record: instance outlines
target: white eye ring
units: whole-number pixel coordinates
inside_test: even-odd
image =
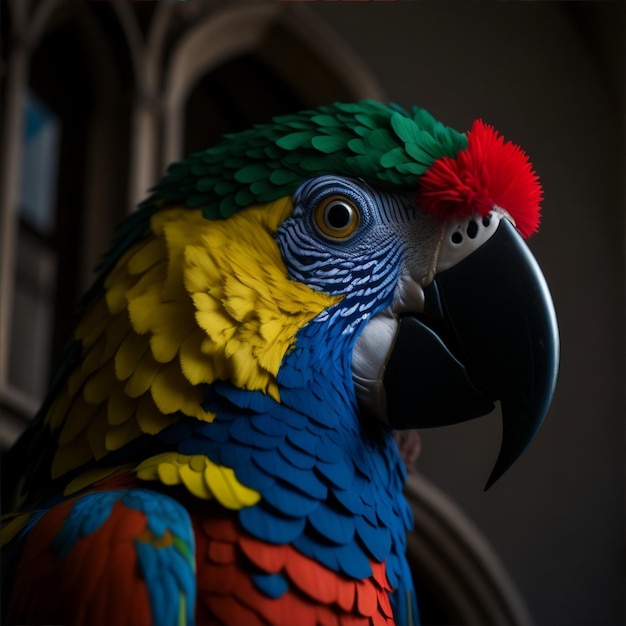
[[[326,237],[335,240],[344,240],[349,238],[356,230],[360,222],[360,212],[354,203],[349,199],[342,195],[333,195],[325,198],[319,202],[314,211],[314,218],[315,224],[320,233]]]

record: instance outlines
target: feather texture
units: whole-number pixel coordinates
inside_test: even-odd
[[[526,233],[537,225],[539,185],[524,155],[478,123],[467,135],[446,127],[421,108],[407,112],[394,105],[365,102],[329,105],[280,118],[237,134],[172,166],[148,199],[122,225],[94,283],[81,304],[81,317],[39,416],[13,452],[25,467],[25,499],[20,510],[5,518],[1,534],[4,572],[14,567],[6,617],[11,623],[117,624],[168,626],[194,623],[415,626],[418,608],[404,549],[413,518],[402,493],[406,472],[389,427],[372,419],[355,392],[351,355],[361,332],[372,319],[404,299],[406,283],[413,283],[418,315],[423,309],[423,291],[437,264],[446,218],[460,215],[478,197],[480,214],[501,202]],[[494,181],[482,168],[481,161],[505,177],[508,169],[522,170],[507,183]],[[520,206],[512,196],[526,194]]]
[[[26,537],[7,615],[10,623],[42,623],[145,626],[192,624],[195,584],[194,541],[190,519],[180,504],[168,497],[142,490],[119,492],[99,492],[66,501],[53,507],[41,515]]]
[[[249,623],[291,625],[297,615],[299,623],[324,624],[392,624],[393,620],[388,595],[389,587],[383,565],[372,563],[372,574],[364,581],[351,579],[332,571],[287,545],[269,544],[254,538],[239,529],[232,518],[221,516],[211,516],[210,520],[204,520],[198,531],[198,579],[202,581],[199,591],[201,606],[197,623]],[[259,572],[252,577],[247,576],[249,571]]]
[[[92,460],[99,461],[144,435],[156,435],[183,415],[210,422],[214,417],[203,401],[202,385],[228,377],[243,389],[262,389],[277,399],[276,373],[299,328],[336,299],[289,280],[271,235],[291,209],[290,202],[277,202],[273,210],[251,208],[233,218],[228,224],[212,224],[204,219],[200,211],[172,210],[156,214],[152,221],[153,238],[143,240],[125,253],[104,283],[105,292],[93,304],[76,330],[76,338],[82,345],[85,358],[69,376],[65,391],[55,400],[45,420],[58,437],[58,447],[53,464],[52,477],[58,479]],[[185,484],[192,484],[192,473]]]

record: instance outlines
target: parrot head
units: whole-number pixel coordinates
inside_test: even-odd
[[[479,119],[466,134],[446,127],[418,106],[410,112],[370,101],[331,105],[275,119],[272,123],[226,137],[223,143],[172,166],[140,213],[146,218],[164,206],[179,205],[200,211],[213,227],[259,207],[245,253],[240,249],[246,237],[243,227],[228,237],[238,245],[223,254],[232,261],[254,258],[249,268],[233,269],[228,275],[262,276],[268,289],[279,283],[268,272],[278,264],[282,282],[276,293],[292,292],[296,284],[307,291],[289,297],[300,303],[296,311],[267,312],[257,331],[240,334],[223,363],[260,361],[250,337],[265,336],[273,363],[261,377],[249,375],[249,366],[236,365],[216,374],[216,378],[239,377],[237,385],[277,395],[279,386],[289,387],[289,372],[306,369],[306,365],[289,366],[289,356],[298,346],[297,334],[314,334],[323,322],[342,340],[335,352],[320,350],[327,360],[348,361],[352,387],[341,392],[354,395],[360,414],[398,429],[423,428],[453,424],[490,413],[499,401],[503,420],[503,441],[488,487],[519,457],[536,433],[547,412],[555,388],[558,365],[558,331],[552,301],[540,268],[523,240],[538,230],[542,190],[526,154]],[[226,284],[217,306],[229,325],[241,324],[234,298],[252,308],[250,294],[239,293],[225,305]],[[261,232],[276,244],[280,259],[262,259]],[[200,322],[206,286],[201,280],[193,296]],[[202,248],[227,249],[216,234]],[[215,335],[215,314],[210,314],[204,330]],[[329,338],[320,333],[316,341],[329,343]],[[268,242],[269,255],[278,253]]]
[[[364,423],[383,424],[395,430],[447,426],[490,413],[499,401],[503,420],[502,448],[488,483],[492,484],[522,453],[541,425],[553,396],[558,366],[558,332],[554,309],[543,275],[524,241],[538,229],[542,189],[526,154],[479,119],[466,134],[447,127],[417,106],[410,111],[368,100],[354,103],[337,103],[285,116],[226,137],[220,144],[173,164],[151,194],[120,227],[110,253],[100,262],[99,277],[83,299],[83,312],[72,343],[41,412],[44,436],[26,436],[30,458],[39,445],[37,466],[54,481],[92,467],[109,466],[168,449],[167,430],[188,419],[207,425],[219,414],[214,399],[223,382],[315,414],[340,405]]]

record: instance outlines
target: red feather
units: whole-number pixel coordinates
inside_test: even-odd
[[[446,219],[468,217],[474,214],[483,216],[489,213],[495,205],[508,212],[522,236],[528,237],[538,229],[542,196],[541,185],[526,153],[515,144],[508,142],[490,126],[476,119],[467,135],[468,141],[467,148],[459,152],[455,158],[445,157],[438,159],[420,178],[420,188],[418,192],[418,201],[423,212]]]
[[[390,626],[393,622],[388,593],[390,589],[383,564],[372,563],[372,577],[362,581],[357,581],[332,571],[301,554],[289,545],[282,546],[265,543],[245,534],[235,520],[225,515],[203,520],[200,515],[195,518],[198,592],[196,619],[199,624],[233,623],[290,625],[294,623],[328,626],[347,624],[362,626],[374,624]],[[286,576],[290,588],[278,598],[270,598],[255,587],[249,573],[254,570]],[[224,559],[224,554],[234,554],[236,559]]]

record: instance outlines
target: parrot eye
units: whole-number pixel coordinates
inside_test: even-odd
[[[321,200],[315,209],[314,216],[315,225],[321,234],[328,238],[336,240],[344,240],[350,237],[356,230],[360,222],[360,214],[357,208],[353,202],[344,196],[340,195],[332,195]]]

